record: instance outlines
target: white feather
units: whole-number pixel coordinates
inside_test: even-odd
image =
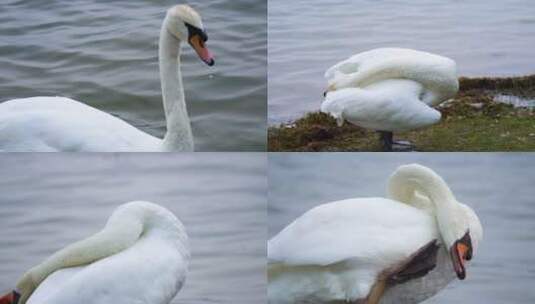
[[[382,298],[381,303],[411,304],[420,302],[438,292],[456,277],[449,254],[450,242],[449,237],[454,235],[457,240],[469,229],[474,245],[474,253],[482,236],[482,229],[478,218],[470,208],[457,202],[442,178],[428,168],[414,164],[399,167],[390,179],[389,196],[400,200],[384,198],[360,198],[343,200],[320,205],[308,211],[288,225],[268,242],[268,299],[271,304],[296,303],[327,303],[339,301],[353,302],[366,298],[381,273],[403,263],[425,245],[436,240],[439,247],[436,267],[425,276],[388,288]]]
[[[189,258],[189,248],[187,236],[182,225],[175,216],[162,207],[146,202],[133,202],[119,207],[113,214],[104,230],[90,238],[71,245],[58,252],[46,261],[30,270],[31,277],[36,278],[53,270],[38,286],[29,299],[26,304],[45,304],[49,303],[64,304],[78,303],[83,304],[109,303],[126,304],[169,304],[185,282]],[[114,252],[123,247],[127,247],[118,252],[91,262],[95,255]],[[60,265],[84,263],[84,259],[88,259],[89,265],[64,268]],[[142,228],[138,238],[134,240],[130,239],[137,234],[137,226]]]
[[[161,140],[143,132],[122,120],[80,102],[65,97],[34,97],[22,99],[15,99],[0,104],[0,151],[54,152],[61,151],[114,152],[139,151],[158,151]]]
[[[185,21],[202,29],[202,22],[199,14],[187,5],[178,5],[168,10],[160,31],[159,52],[159,63],[163,102],[166,118],[167,131],[163,139],[152,136],[118,118],[77,101],[63,97],[36,97],[10,100],[0,104],[0,151],[9,152],[50,152],[71,151],[94,152],[135,152],[158,151],[193,151],[194,146],[190,123],[185,100],[180,69],[180,42],[188,37]]]
[[[339,300],[353,301],[366,297],[380,272],[389,267],[403,261],[420,248],[434,239],[441,240],[435,219],[426,212],[398,202],[382,198],[362,198],[344,200],[321,205],[307,212],[285,228],[268,242],[269,276],[268,297],[271,303],[298,303],[302,300],[324,302]]]
[[[407,49],[393,48],[383,48],[360,53],[329,68],[325,74],[329,88],[321,110],[332,115],[338,120],[346,120],[357,125],[367,128],[384,131],[405,131],[419,128],[433,124],[440,120],[440,113],[431,107],[455,96],[458,89],[458,84],[455,62],[448,58],[424,52]]]

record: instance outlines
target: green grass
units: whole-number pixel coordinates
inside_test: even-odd
[[[535,75],[523,77],[507,78],[460,78],[460,92],[456,98],[439,108],[442,114],[442,119],[440,123],[424,129],[395,134],[395,139],[408,140],[415,145],[417,151],[535,151],[535,110],[526,108],[515,108],[509,105],[495,102],[492,96],[499,93],[531,98],[535,98]],[[323,113],[316,112],[307,114],[294,122],[268,128],[268,151],[381,151],[376,132],[345,123],[342,127],[338,127],[334,119]]]

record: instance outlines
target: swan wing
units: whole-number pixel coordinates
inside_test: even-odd
[[[409,256],[421,247],[438,236],[435,220],[426,213],[407,205],[384,198],[365,198],[361,199],[350,199],[321,205],[308,211],[285,228],[268,242],[268,259],[270,264],[281,263],[288,265],[328,265],[350,260],[356,263],[367,264],[374,263],[386,265],[397,262]]]
[[[85,268],[85,266],[80,267],[75,267],[63,269],[57,271],[52,274],[44,281],[39,285],[37,289],[33,293],[29,300],[28,298],[27,304],[31,304],[42,303],[50,297],[55,294],[61,291],[62,286],[63,286],[71,279]]]
[[[428,89],[422,99],[426,104],[435,105],[456,95],[459,88],[455,62],[449,58],[425,52],[400,48],[380,48],[357,54],[334,65],[326,71],[325,75],[330,91],[346,88],[355,87],[364,88],[379,81],[390,79],[408,79],[419,83]]]
[[[64,151],[112,152],[153,149],[158,146],[160,140],[137,129],[124,121],[109,114],[72,99],[61,97],[34,97],[30,98],[9,100],[0,104],[0,151],[30,151],[41,152]]]
[[[378,275],[387,268],[396,265],[405,260],[423,246],[438,238],[438,234],[434,218],[415,208],[388,199],[378,198],[366,198],[362,199],[352,199],[321,205],[308,211],[285,228],[268,242],[268,297],[272,303],[291,303],[310,302],[327,303],[341,301],[352,302],[366,297],[375,283]]]
[[[347,88],[329,92],[321,106],[321,111],[329,114],[336,118],[339,124],[345,120],[365,128],[384,131],[403,131],[415,129],[430,125],[436,123],[441,119],[441,113],[428,105],[419,98],[427,91],[422,85],[415,81],[398,79],[396,80],[385,80],[369,86],[366,88]]]

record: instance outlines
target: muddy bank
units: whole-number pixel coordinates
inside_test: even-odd
[[[459,78],[460,90],[456,98],[440,105],[438,109],[443,113],[441,122],[428,128],[395,134],[395,140],[408,140],[415,145],[415,151],[535,151],[535,111],[533,107],[518,107],[497,101],[495,96],[502,95],[515,96],[520,98],[535,99],[535,75],[519,77],[495,78]],[[338,127],[335,120],[328,115],[318,112],[312,112],[293,122],[270,127],[268,131],[268,151],[380,151],[377,132],[365,129],[346,123],[342,127]]]

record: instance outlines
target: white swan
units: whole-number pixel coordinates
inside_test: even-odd
[[[472,258],[482,237],[482,228],[478,218],[471,208],[458,202],[442,178],[430,169],[414,164],[399,167],[389,180],[389,198],[357,198],[333,202],[315,207],[296,219],[268,242],[268,303],[357,303],[361,304],[392,303],[402,304],[417,303],[433,295],[443,288],[456,276],[460,279],[465,279],[467,262]]]
[[[0,104],[0,151],[26,151],[43,152],[66,151],[115,152],[144,151],[193,151],[194,143],[185,101],[180,68],[180,47],[181,41],[187,40],[204,62],[209,65],[214,65],[213,57],[205,46],[207,38],[199,14],[187,5],[178,5],[168,10],[160,32],[159,51],[159,62],[163,101],[166,118],[167,131],[163,139],[152,136],[140,130],[120,119],[82,103],[65,97],[36,97],[10,100]]]
[[[121,304],[168,304],[181,288],[185,281],[190,254],[187,235],[181,222],[170,212],[164,208],[148,202],[131,202],[118,207],[109,219],[104,229],[91,237],[68,246],[52,255],[42,263],[32,268],[22,276],[14,291],[0,298],[0,304],[71,304],[75,303],[82,304],[112,303]]]
[[[438,122],[441,117],[440,112],[432,108],[444,101],[454,97],[458,90],[459,85],[456,73],[456,63],[451,59],[421,51],[397,48],[381,48],[357,54],[329,68],[325,74],[328,84],[325,101],[321,104],[321,111],[332,115],[340,125],[346,120],[358,126],[380,131],[384,149],[388,151],[392,150],[392,131],[407,131],[431,125]]]

